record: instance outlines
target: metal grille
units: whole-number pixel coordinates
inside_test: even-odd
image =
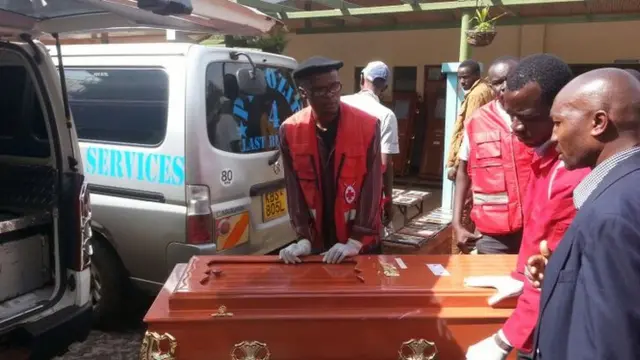
[[[38,165],[30,165],[0,164],[0,207],[8,209],[37,209],[42,210],[51,208],[55,205],[57,189],[56,188],[57,170],[50,167]]]

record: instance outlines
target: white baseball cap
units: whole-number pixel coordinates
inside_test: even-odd
[[[388,66],[384,63],[380,61],[373,61],[368,63],[366,67],[362,70],[362,74],[367,81],[373,81],[377,79],[381,79],[386,82],[390,74]]]

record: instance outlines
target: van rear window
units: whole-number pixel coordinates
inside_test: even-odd
[[[37,91],[37,85],[26,67],[21,65],[2,65],[0,67],[0,79],[3,83],[0,87],[0,133],[0,154],[4,155],[38,157],[46,158],[50,156],[50,147],[46,121],[40,100]]]
[[[256,153],[274,150],[279,147],[279,127],[288,117],[302,108],[302,102],[292,79],[291,69],[281,67],[258,65],[265,73],[267,92],[260,96],[250,96],[240,93],[235,75],[240,68],[250,66],[246,64],[224,62],[217,62],[208,65],[206,75],[206,99],[207,127],[208,136],[212,145],[218,149],[235,153]]]
[[[162,143],[166,134],[168,112],[169,80],[165,71],[161,69],[137,68],[87,68],[65,67],[65,74],[70,105],[79,138],[84,141],[119,143],[144,146],[156,146]]]

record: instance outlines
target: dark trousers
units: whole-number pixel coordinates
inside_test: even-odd
[[[482,238],[478,239],[476,243],[476,247],[478,251],[478,254],[518,254],[522,239],[522,231],[517,233],[502,235],[483,235]]]

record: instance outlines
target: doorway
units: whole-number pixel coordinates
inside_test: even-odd
[[[409,174],[418,178],[419,182],[429,186],[441,186],[443,169],[443,157],[445,138],[446,77],[441,71],[441,65],[426,65],[424,69],[423,98],[420,111],[421,115],[413,128],[415,138],[410,160]]]

